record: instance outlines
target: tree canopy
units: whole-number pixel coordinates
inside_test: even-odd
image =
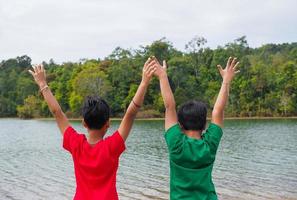
[[[207,104],[209,109],[212,108],[222,80],[216,68],[217,64],[224,65],[229,56],[237,57],[240,62],[240,73],[233,81],[226,116],[238,117],[267,116],[297,116],[297,43],[267,44],[257,48],[250,48],[244,36],[223,46],[219,46],[215,49],[205,47],[207,40],[201,37],[195,37],[185,45],[185,51],[177,50],[172,44],[164,38],[158,40],[147,46],[142,46],[137,49],[124,49],[117,47],[110,55],[103,59],[93,59],[57,64],[51,59],[49,63],[43,62],[47,72],[48,83],[64,111],[70,117],[79,117],[83,99],[89,95],[98,95],[107,100],[112,110],[112,116],[117,117],[122,115],[134,94],[141,79],[142,68],[144,63],[149,56],[154,55],[161,61],[165,59],[168,64],[168,75],[176,100],[177,106],[188,100],[193,99],[201,100]],[[0,64],[0,117],[13,117],[18,116],[23,118],[40,117],[48,117],[50,114],[45,103],[41,97],[31,76],[27,71],[31,66],[31,58],[25,55],[19,57],[3,60]],[[161,117],[164,110],[158,80],[154,79],[151,84],[147,93],[143,110],[143,117]]]

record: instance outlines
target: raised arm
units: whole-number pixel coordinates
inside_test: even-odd
[[[29,71],[32,75],[33,76],[35,81],[39,87],[42,94],[44,98],[47,103],[49,108],[55,119],[60,130],[62,135],[63,135],[67,127],[69,126],[69,122],[66,116],[63,112],[60,106],[47,84],[46,79],[46,74],[43,65],[38,65],[33,67],[33,71],[29,69]]]
[[[145,64],[144,64],[142,76],[142,80],[137,90],[135,95],[130,103],[121,123],[118,130],[123,139],[126,140],[130,132],[137,113],[143,103],[145,94],[147,90],[147,88],[155,71],[155,62],[153,59],[149,58]]]
[[[158,61],[155,62],[157,63],[156,66],[157,68],[155,73],[158,78],[159,78],[160,84],[161,93],[164,103],[165,109],[165,130],[167,130],[178,122],[176,110],[176,106],[175,101],[169,82],[166,70],[167,68],[166,61],[163,61],[163,66],[160,65]]]
[[[219,125],[221,127],[223,127],[224,115],[224,109],[228,100],[229,95],[229,91],[231,82],[234,77],[235,74],[239,72],[239,69],[237,72],[237,67],[239,63],[240,62],[237,62],[236,58],[229,57],[225,69],[223,69],[221,65],[217,66],[221,75],[223,79],[223,81],[217,98],[212,112],[212,120],[211,118],[212,123]]]

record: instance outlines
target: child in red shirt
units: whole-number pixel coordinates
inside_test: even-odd
[[[125,150],[125,141],[129,134],[138,111],[143,102],[146,91],[153,74],[156,69],[155,65],[156,63],[154,59],[149,58],[143,68],[142,80],[134,97],[129,106],[117,131],[108,137],[103,138],[110,125],[109,116],[110,110],[108,104],[102,99],[96,96],[86,98],[82,109],[83,125],[87,129],[88,135],[80,134],[72,128],[66,116],[62,111],[60,106],[47,85],[45,71],[42,65],[33,66],[34,71],[29,70],[38,85],[43,96],[56,120],[58,126],[63,136],[63,147],[71,153],[73,159],[77,186],[74,200],[118,200],[116,188],[116,175],[118,167],[120,154]]]

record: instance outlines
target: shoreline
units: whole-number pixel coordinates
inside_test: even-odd
[[[297,116],[285,117],[262,117],[259,116],[255,117],[225,117],[224,120],[261,120],[268,120],[285,119],[297,119]],[[29,120],[45,120],[43,121],[50,120],[54,120],[54,118],[53,117],[43,118],[39,118],[23,119],[16,117],[2,117],[4,118],[0,118],[0,120],[3,119],[12,119]],[[163,120],[166,118],[137,118],[134,120],[139,121],[152,121]],[[68,118],[70,122],[71,121],[80,121],[83,119],[81,118]],[[109,118],[113,121],[119,121],[123,119],[121,118],[116,117],[114,118]],[[208,117],[207,120],[208,120],[212,119]]]

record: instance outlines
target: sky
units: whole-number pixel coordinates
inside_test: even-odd
[[[165,36],[178,50],[184,50],[185,44],[195,36],[204,36],[208,42],[206,46],[213,48],[231,42],[235,39],[245,35],[250,47],[258,47],[264,44],[271,43],[297,42],[297,0],[291,0],[170,0],[25,0],[0,0],[0,60],[12,58],[26,54],[31,57],[34,64],[43,61],[48,61],[52,58],[57,62],[77,61],[84,58],[105,58],[117,47],[137,49],[140,45],[147,45]]]

